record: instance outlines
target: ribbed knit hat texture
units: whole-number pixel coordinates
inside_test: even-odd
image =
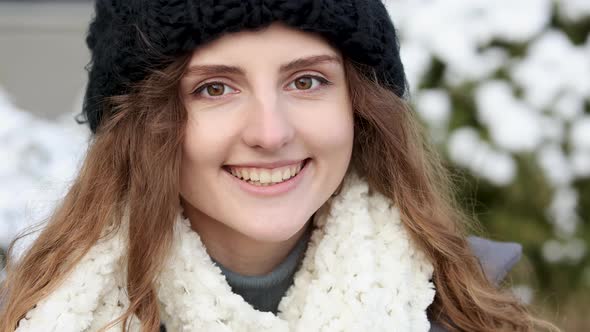
[[[398,42],[394,26],[384,4],[379,0],[96,0],[94,18],[90,24],[86,41],[91,53],[91,63],[87,66],[89,78],[82,113],[82,122],[88,122],[92,132],[96,132],[103,118],[107,117],[110,111],[103,106],[105,98],[128,93],[132,84],[141,81],[153,70],[162,69],[177,56],[184,54],[224,34],[249,29],[263,28],[276,21],[280,21],[292,27],[321,35],[350,59],[374,69],[379,82],[401,97],[405,97],[407,86],[403,66],[400,59]]]

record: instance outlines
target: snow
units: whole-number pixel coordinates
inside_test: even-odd
[[[548,145],[543,147],[538,151],[537,158],[539,165],[544,172],[546,178],[554,186],[558,186],[570,184],[574,177],[569,160],[559,145],[553,144],[555,145]]]
[[[488,45],[495,40],[514,42],[526,42],[542,31],[551,18],[551,0],[522,0],[518,1],[506,0],[489,1],[485,0],[433,0],[429,1],[403,0],[390,0],[385,3],[398,27],[403,49],[406,45],[402,42],[406,40],[419,45],[448,66],[451,74],[449,78],[456,84],[467,81],[481,79],[493,72],[505,56],[503,51],[497,50],[480,52],[480,48]]]
[[[512,157],[507,153],[495,149],[481,139],[478,133],[474,128],[465,127],[456,130],[451,134],[448,144],[448,152],[451,160],[457,164],[468,169],[474,174],[500,186],[510,184],[516,175],[516,164]]]
[[[541,127],[541,131],[544,137],[544,144],[547,145],[547,144],[560,143],[564,141],[564,137],[566,130],[564,121],[558,117],[553,117],[542,114],[539,117],[539,123]]]
[[[580,149],[590,150],[590,116],[584,116],[577,119],[572,125],[570,133],[570,140],[573,146]]]
[[[547,211],[550,217],[549,219],[553,222],[555,234],[560,237],[567,238],[573,236],[580,221],[575,209],[579,198],[576,190],[570,186],[565,185],[557,188],[556,189],[553,199]]]
[[[555,263],[563,261],[567,261],[574,264],[579,262],[581,258],[585,255],[587,249],[586,245],[584,241],[576,238],[566,243],[561,243],[556,240],[551,240],[545,243],[542,248],[542,252],[545,259],[549,262]]]
[[[432,60],[431,56],[427,50],[419,44],[409,41],[407,42],[402,42],[400,50],[400,56],[402,60],[407,80],[409,84],[410,92],[413,93],[417,90],[417,83],[421,81],[424,76],[429,69]]]
[[[422,90],[417,98],[416,109],[425,120],[430,124],[434,126],[438,126],[446,124],[448,122],[451,111],[451,103],[448,95],[443,89],[430,89],[426,90]]]
[[[583,96],[581,96],[571,91],[565,91],[558,97],[556,102],[553,104],[552,111],[555,116],[560,118],[566,121],[572,121],[576,119],[583,114],[584,110],[584,100]]]
[[[530,286],[521,284],[519,285],[514,285],[511,289],[513,294],[524,303],[527,304],[531,304],[534,297],[534,292],[532,288]]]
[[[475,96],[477,107],[477,114],[480,121],[487,127],[494,142],[500,147],[508,151],[515,152],[525,152],[534,150],[542,143],[543,135],[539,113],[529,106],[514,97],[510,86],[504,81],[487,81],[478,87],[475,92]]]
[[[590,150],[578,149],[574,149],[570,157],[572,170],[576,177],[580,177],[581,178],[586,177],[590,177]]]
[[[560,15],[570,21],[577,21],[586,18],[590,17],[590,1],[586,0],[557,0]]]
[[[563,32],[555,30],[549,30],[531,44],[527,52],[527,56],[513,66],[511,73],[513,80],[525,90],[524,98],[527,103],[538,109],[546,109],[552,107],[552,102],[565,93],[571,94],[569,98],[590,98],[590,63],[587,50],[580,46],[574,46]]]
[[[40,119],[13,106],[5,92],[0,90],[0,152],[2,159],[0,166],[0,220],[0,247],[6,248],[15,235],[28,226],[41,222],[49,216],[54,205],[65,192],[77,170],[84,153],[88,136],[85,130],[76,124],[71,117],[65,117],[59,122],[52,122]],[[71,124],[65,124],[67,118]]]

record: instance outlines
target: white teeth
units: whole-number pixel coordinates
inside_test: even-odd
[[[287,168],[283,171],[282,176],[282,180],[286,180],[290,178],[291,177],[291,173],[290,168]]]
[[[251,172],[250,173],[250,180],[253,181],[259,181],[259,173],[254,171],[253,171]]]
[[[271,174],[266,170],[261,170],[259,173],[259,181],[264,184],[264,183],[268,183],[271,182]]]
[[[271,181],[274,183],[277,183],[282,182],[282,174],[281,170],[273,170],[272,173],[271,177]]]
[[[251,184],[258,186],[266,186],[282,182],[291,178],[298,174],[302,168],[303,162],[299,163],[301,164],[291,166],[281,167],[273,170],[256,168],[235,168],[233,167],[229,168],[230,173],[236,177],[244,180]]]

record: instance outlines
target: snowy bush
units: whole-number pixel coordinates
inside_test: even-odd
[[[494,238],[522,242],[527,256],[533,261],[541,288],[564,291],[590,288],[590,264],[589,251],[590,187],[590,0],[495,0],[388,0],[386,4],[396,24],[400,37],[402,57],[412,92],[411,102],[452,166],[470,179],[460,192],[468,209],[474,208],[478,218]],[[471,207],[469,202],[474,193],[477,206]]]
[[[15,235],[26,227],[42,221],[49,215],[54,205],[65,192],[76,171],[85,150],[89,130],[76,125],[72,116],[65,116],[61,121],[53,122],[40,119],[29,113],[18,109],[11,102],[5,92],[0,90],[0,217],[0,248],[5,250]]]

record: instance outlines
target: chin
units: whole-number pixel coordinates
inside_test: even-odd
[[[247,227],[239,227],[243,229],[236,230],[250,238],[262,242],[274,243],[286,241],[291,238],[306,225],[308,218],[303,220],[300,222],[294,222],[277,224],[258,222],[250,220]]]

